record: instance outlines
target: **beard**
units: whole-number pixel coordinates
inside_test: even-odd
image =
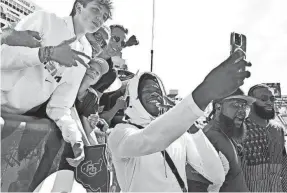
[[[270,110],[266,110],[264,107],[260,106],[258,106],[255,102],[254,104],[254,110],[257,115],[261,118],[265,120],[270,120],[275,118],[275,111],[273,107],[271,111]]]
[[[220,120],[220,127],[223,132],[230,138],[233,138],[239,140],[245,139],[244,138],[246,134],[246,127],[243,120],[240,126],[236,126],[234,119],[232,119],[225,115],[221,113],[219,116]]]

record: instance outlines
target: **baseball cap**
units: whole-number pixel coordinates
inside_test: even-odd
[[[248,105],[252,105],[256,100],[255,98],[249,96],[241,95],[232,95],[234,96],[230,96],[223,99],[221,100],[223,101],[231,99],[240,99],[246,101]]]
[[[97,65],[99,66],[101,70],[100,70],[102,75],[107,73],[109,70],[109,66],[106,60],[105,60],[101,58],[93,58],[89,61],[91,62],[89,63],[92,68],[93,65]]]

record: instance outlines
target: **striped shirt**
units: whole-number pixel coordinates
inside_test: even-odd
[[[284,139],[283,126],[279,125],[279,123],[275,123],[274,121],[270,121],[266,127],[260,126],[248,118],[246,121],[247,131],[247,135],[243,143],[243,150],[241,155],[242,161],[242,167],[247,185],[251,192],[282,192],[282,165],[283,161]]]

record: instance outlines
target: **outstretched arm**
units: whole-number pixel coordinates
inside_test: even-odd
[[[223,98],[234,92],[238,87],[242,85],[245,78],[250,76],[249,72],[244,70],[250,64],[243,60],[244,56],[244,52],[237,51],[221,64],[215,68],[209,73],[201,84],[190,95],[166,113],[150,123],[145,128],[140,130],[135,128],[130,125],[125,125],[121,124],[114,128],[109,137],[108,142],[111,150],[114,155],[120,157],[136,157],[150,154],[164,150],[173,142],[186,132],[189,128],[203,113],[203,111],[210,102],[215,99]]]
[[[127,124],[120,124],[115,127],[112,131],[108,139],[108,144],[111,149],[112,153],[119,157],[136,157],[150,154],[161,151],[165,149],[174,141],[182,135],[187,131],[189,127],[199,116],[203,115],[203,113],[194,102],[193,97],[190,95],[182,101],[172,109],[165,114],[153,121],[146,127],[144,129],[140,130],[131,126]]]

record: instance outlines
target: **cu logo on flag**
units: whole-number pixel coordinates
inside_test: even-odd
[[[102,165],[103,161],[102,159],[98,159],[100,160],[96,163],[92,163],[92,160],[90,160],[84,163],[81,167],[81,172],[87,176],[89,177],[93,177],[98,173],[101,171],[102,171]]]

